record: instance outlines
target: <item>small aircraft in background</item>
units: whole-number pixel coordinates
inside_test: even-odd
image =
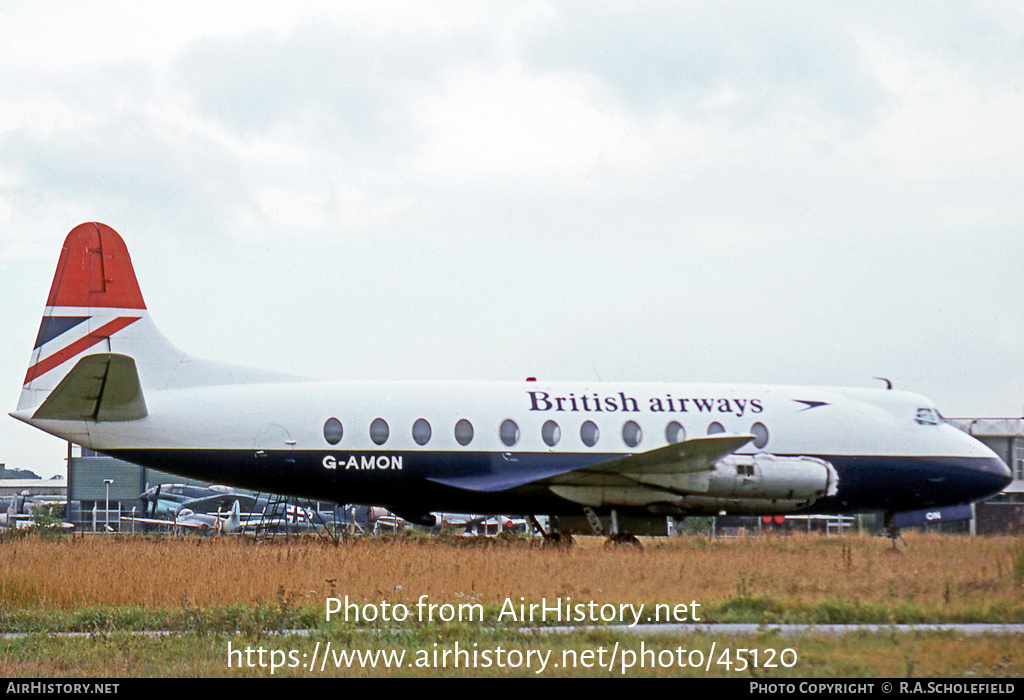
[[[221,509],[228,510],[235,501],[244,504],[245,510],[253,510],[257,499],[250,495],[236,492],[233,488],[221,485],[201,486],[179,483],[162,484],[149,488],[138,497],[144,504],[144,513],[150,517],[160,517],[175,518],[181,510],[187,509],[195,513],[209,513]]]
[[[166,483],[149,488],[138,497],[144,503],[144,515],[150,518],[162,518],[167,522],[174,522],[185,509],[196,515],[212,515],[216,512],[226,511],[236,502],[240,503],[242,520],[255,522],[261,519],[266,527],[279,527],[287,524],[301,526],[328,525],[341,518],[336,504],[325,510],[322,503],[304,502],[299,499],[268,494],[254,495],[238,491],[231,487],[223,485],[203,486],[179,483]]]
[[[463,534],[472,535],[494,536],[504,533],[525,533],[528,529],[526,520],[522,518],[515,518],[504,515],[475,515],[452,513],[434,513],[437,525],[442,528],[450,528],[462,530]]]
[[[134,529],[135,524],[172,528],[177,532],[190,531],[197,531],[201,533],[229,533],[244,530],[248,522],[241,519],[239,501],[235,500],[228,513],[198,513],[188,508],[181,508],[173,515],[173,519],[159,518],[137,517],[134,513],[130,516],[122,516],[121,521],[132,523]]]
[[[66,500],[61,496],[49,495],[32,495],[27,491],[17,495],[0,498],[0,508],[7,507],[0,511],[0,529],[26,529],[38,526],[37,510],[41,509],[59,507],[62,513],[67,504]],[[75,526],[71,523],[52,521],[46,527],[59,527],[63,529],[71,529]]]

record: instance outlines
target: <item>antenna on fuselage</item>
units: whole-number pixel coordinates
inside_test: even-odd
[[[876,377],[878,376],[872,378],[882,381],[886,384],[886,390],[892,390],[893,386],[892,381],[886,378],[882,377]]]

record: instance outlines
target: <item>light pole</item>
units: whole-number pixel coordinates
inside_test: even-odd
[[[110,531],[109,520],[109,493],[110,487],[113,483],[113,479],[104,479],[104,482],[106,490],[105,517],[105,528],[108,532]]]

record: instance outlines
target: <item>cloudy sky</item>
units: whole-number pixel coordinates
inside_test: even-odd
[[[1021,416],[1024,404],[1024,16],[1020,3],[588,2],[417,2],[402,3],[180,3],[159,14],[143,3],[5,2],[0,8],[0,288],[6,320],[0,338],[0,384],[13,411],[64,235],[77,223],[102,220],[120,232],[129,246],[147,304],[167,337],[195,355],[335,379],[551,379],[756,382],[881,386],[875,375],[935,399],[947,416]],[[0,462],[50,475],[64,472],[64,444],[6,416],[0,423]]]

